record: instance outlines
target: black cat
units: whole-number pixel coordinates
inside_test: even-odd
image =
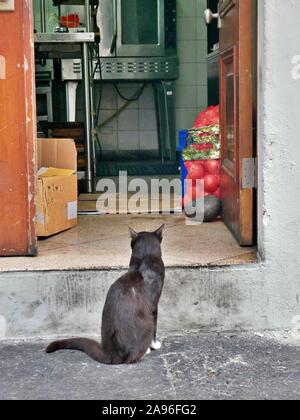
[[[64,349],[69,349],[83,351],[96,361],[106,364],[129,364],[138,362],[153,349],[156,350],[161,348],[161,344],[156,339],[158,304],[160,299],[164,282],[165,270],[161,250],[162,235],[164,229],[164,225],[152,233],[145,232],[137,233],[130,228],[132,255],[128,273],[114,283],[108,293],[102,316],[102,341],[101,345],[95,341],[81,338],[57,341],[49,345],[45,352],[50,353]]]

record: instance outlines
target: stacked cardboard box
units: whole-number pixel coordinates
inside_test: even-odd
[[[77,158],[76,147],[74,141],[70,139],[38,139],[38,177],[37,200],[36,229],[37,236],[42,237],[47,237],[71,228],[77,225]]]

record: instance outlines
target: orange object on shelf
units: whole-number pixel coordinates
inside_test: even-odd
[[[78,28],[80,25],[80,20],[78,14],[69,14],[71,15],[61,17],[61,25],[68,28]]]

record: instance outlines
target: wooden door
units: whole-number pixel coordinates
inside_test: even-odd
[[[222,156],[221,192],[223,203],[223,215],[224,221],[242,246],[251,246],[254,241],[254,192],[252,183],[245,182],[244,173],[250,177],[254,175],[249,172],[254,169],[254,160],[250,160],[254,157],[255,92],[256,74],[255,66],[256,36],[256,0],[220,0],[219,11],[221,19],[220,40],[220,100],[221,122]]]
[[[36,130],[35,111],[33,39],[32,8],[32,1],[14,1],[15,11],[0,11],[0,200],[0,256],[25,255],[36,255],[34,194],[35,190],[35,144]]]

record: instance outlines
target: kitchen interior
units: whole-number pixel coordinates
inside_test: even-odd
[[[207,26],[202,16],[207,6],[216,13],[218,1],[193,0],[33,0],[34,13],[38,139],[41,144],[50,139],[73,139],[76,146],[76,173],[71,171],[78,181],[78,213],[72,226],[60,233],[41,235],[39,242],[39,257],[26,261],[22,258],[16,260],[14,269],[23,268],[25,263],[28,269],[67,269],[118,268],[127,266],[130,254],[128,225],[137,230],[154,230],[162,224],[166,224],[163,252],[166,266],[220,266],[255,262],[256,256],[254,248],[241,248],[219,217],[211,223],[196,224],[188,223],[185,215],[176,208],[169,214],[98,214],[96,207],[98,180],[110,178],[118,184],[119,171],[127,171],[128,179],[141,178],[150,183],[152,179],[181,179],[179,143],[180,132],[192,128],[199,112],[219,103],[218,80],[218,29],[216,20]]]

